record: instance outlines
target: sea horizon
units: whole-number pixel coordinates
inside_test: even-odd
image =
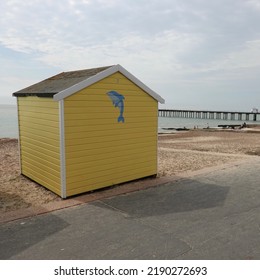
[[[166,129],[184,128],[191,129],[196,128],[203,129],[208,127],[213,128],[219,125],[242,125],[244,122],[248,124],[260,124],[260,121],[241,121],[225,120],[207,119],[189,118],[167,117],[158,117],[158,133],[166,133],[170,131]],[[17,108],[16,104],[0,104],[0,138],[18,138],[18,125],[17,112]]]

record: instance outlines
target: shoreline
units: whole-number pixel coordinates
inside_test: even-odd
[[[160,136],[166,134],[168,135],[169,134],[184,133],[188,131],[202,131],[221,132],[233,132],[252,133],[250,132],[256,133],[260,133],[260,124],[247,124],[245,128],[232,128],[228,127],[226,128],[218,127],[198,128],[193,128],[179,127],[173,128],[175,127],[161,127],[160,130],[165,130],[163,131],[158,131],[158,136]],[[19,137],[13,137],[3,136],[5,137],[0,137],[0,142],[1,144],[1,140],[18,140]]]

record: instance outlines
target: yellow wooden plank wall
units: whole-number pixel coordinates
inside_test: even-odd
[[[18,97],[19,130],[21,154],[21,167],[22,173],[47,188],[60,195],[60,172],[59,123],[59,113],[58,102],[53,101],[51,98],[41,98],[33,96],[31,97]]]
[[[116,73],[81,91],[65,99],[65,147],[67,196],[73,195],[95,189],[155,174],[157,173],[157,101],[155,100],[120,73]],[[116,91],[124,96],[124,123],[117,121],[119,114],[119,108],[115,108],[107,93],[112,90]]]

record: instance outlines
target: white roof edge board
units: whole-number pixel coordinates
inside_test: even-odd
[[[118,63],[118,71],[120,72],[134,83],[142,89],[159,102],[163,104],[165,103],[165,101],[162,97],[152,90],[133,75],[120,65]]]
[[[53,96],[53,100],[57,101],[61,100],[97,82],[117,72],[121,73],[142,89],[159,102],[163,104],[165,101],[161,96],[156,93],[144,84],[142,82],[120,65],[118,64],[98,73],[95,75],[89,78],[62,91],[61,91]]]

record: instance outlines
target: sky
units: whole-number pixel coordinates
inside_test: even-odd
[[[6,0],[0,2],[0,104],[16,104],[12,93],[61,72],[111,65],[120,64],[149,87],[165,99],[165,104],[160,108],[181,109],[250,111],[252,107],[260,108],[260,0],[116,0]]]

